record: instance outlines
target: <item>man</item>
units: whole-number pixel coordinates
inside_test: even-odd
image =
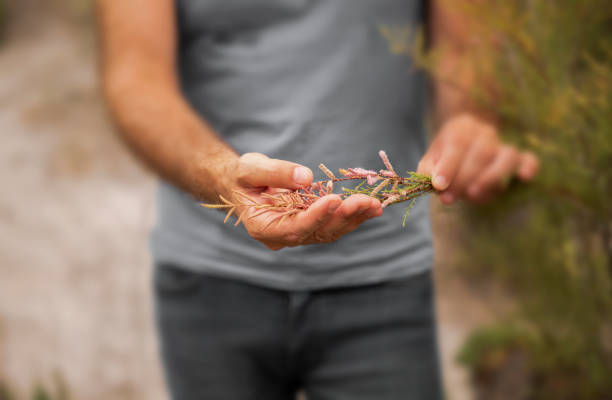
[[[401,229],[401,205],[382,210],[379,202],[364,195],[323,197],[305,211],[267,229],[269,214],[249,218],[253,210],[242,209],[244,229],[223,224],[223,214],[201,208],[199,202],[215,203],[239,190],[255,196],[270,188],[296,189],[311,182],[314,174],[307,166],[323,162],[333,169],[351,167],[377,168],[377,150],[386,150],[398,169],[415,169],[432,175],[442,203],[449,204],[461,198],[482,202],[492,196],[512,173],[527,181],[537,172],[536,158],[501,143],[493,127],[467,110],[462,93],[439,82],[436,86],[436,111],[442,127],[425,155],[426,78],[414,68],[409,57],[394,56],[380,33],[380,26],[420,26],[429,14],[432,43],[442,49],[441,68],[451,73],[466,45],[463,21],[440,4],[428,5],[415,0],[99,0],[105,94],[111,111],[128,145],[164,179],[159,190],[158,221],[151,241],[156,270],[156,299],[162,354],[173,399],[290,400],[302,389],[310,400],[369,399],[439,399],[441,395],[436,351],[431,282],[432,249],[426,201],[418,202],[405,229]],[[468,87],[471,79],[469,71],[460,73]]]

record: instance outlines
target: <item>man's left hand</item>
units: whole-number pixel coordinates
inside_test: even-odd
[[[502,143],[494,126],[470,114],[463,114],[451,118],[445,123],[419,164],[418,172],[431,175],[434,188],[440,192],[440,199],[442,203],[449,205],[460,199],[465,199],[478,203],[486,202],[505,188],[512,177],[516,175],[521,181],[531,181],[539,169],[539,161],[533,153],[520,151],[514,147]]]

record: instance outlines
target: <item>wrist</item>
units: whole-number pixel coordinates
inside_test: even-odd
[[[439,113],[436,119],[437,124],[438,128],[440,128],[448,123],[452,121],[470,121],[473,123],[488,125],[493,128],[496,127],[496,122],[494,118],[490,115],[482,111],[465,107],[467,108],[457,109],[452,112]]]
[[[193,160],[188,168],[188,182],[191,182],[191,187],[189,191],[199,200],[207,202],[216,203],[220,202],[220,196],[230,199],[230,195],[236,187],[236,172],[238,161],[238,155],[229,148],[227,149],[218,149],[215,151],[208,150],[195,152]]]
[[[497,126],[493,120],[477,112],[469,111],[464,111],[448,116],[448,118],[441,122],[440,129],[443,130],[445,126],[457,126],[456,124],[462,125],[468,127],[471,129],[476,126],[480,129],[484,129],[497,136]]]
[[[218,170],[215,188],[216,197],[218,198],[222,196],[227,199],[231,199],[233,195],[233,191],[239,188],[238,177],[237,173],[239,164],[239,158],[236,154],[232,154],[220,160],[217,165]]]

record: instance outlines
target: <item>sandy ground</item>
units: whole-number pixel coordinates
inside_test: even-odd
[[[147,235],[154,218],[154,180],[129,156],[114,135],[105,114],[97,88],[94,40],[89,33],[91,27],[75,26],[61,18],[48,17],[12,30],[0,48],[0,180],[3,184],[0,199],[0,377],[26,394],[37,381],[47,382],[59,374],[70,386],[74,400],[166,399],[157,354],[150,299],[150,261],[147,249]],[[446,386],[450,400],[467,400],[473,398],[465,372],[454,363],[454,354],[472,327],[489,319],[494,313],[449,266],[448,240],[452,238],[445,217],[438,217],[436,226],[439,254],[437,276],[439,327]]]

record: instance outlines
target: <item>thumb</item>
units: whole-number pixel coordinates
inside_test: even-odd
[[[266,186],[278,188],[295,189],[311,184],[313,177],[312,171],[308,168],[295,163],[276,159],[271,159],[264,155],[259,153],[246,153],[240,157],[238,172],[238,180],[241,185],[256,187],[262,187]]]

